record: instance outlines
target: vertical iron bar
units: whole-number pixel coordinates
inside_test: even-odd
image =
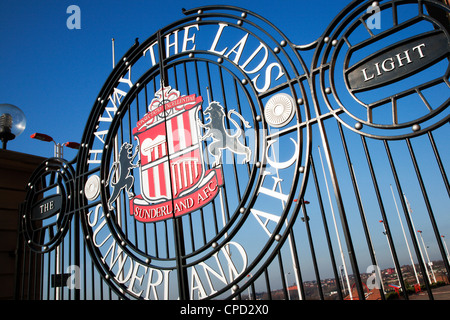
[[[74,212],[74,222],[75,226],[74,235],[74,240],[75,242],[74,247],[75,252],[74,253],[74,263],[75,265],[80,271],[77,275],[81,277],[81,264],[80,257],[81,253],[80,240],[81,235],[80,232],[80,224],[79,211]],[[81,297],[81,293],[80,291],[81,289],[81,279],[76,279],[76,280],[78,284],[79,282],[80,286],[78,289],[76,286],[74,296],[75,300],[79,301]]]
[[[447,279],[450,275],[450,268],[443,244],[442,243],[441,233],[439,232],[437,224],[435,219],[425,186],[422,177],[411,143],[409,138],[407,138],[406,141],[417,177],[427,209],[429,216],[438,245],[441,255],[443,259],[444,265],[447,271]]]
[[[399,196],[400,200],[405,216],[408,227],[413,245],[415,250],[416,256],[420,258],[418,258],[418,262],[421,269],[423,281],[425,282],[426,287],[430,300],[434,300],[428,280],[427,276],[427,269],[426,269],[420,254],[420,249],[415,236],[415,232],[413,228],[412,223],[407,212],[407,209],[399,179],[397,173],[390,150],[387,140],[383,140],[388,158],[394,178]]]
[[[265,276],[266,287],[268,296],[269,301],[270,300],[272,300],[271,290],[269,277],[267,269],[267,267],[264,272]]]
[[[47,261],[47,280],[48,278],[47,285],[47,299],[49,300],[52,298],[51,293],[51,285],[50,287],[51,279],[51,265],[52,267],[51,260],[51,254],[50,252],[46,254],[48,258]],[[53,297],[53,301],[55,298],[56,297]],[[44,255],[43,256],[44,258]]]
[[[358,186],[357,185],[355,173],[353,169],[344,133],[342,129],[342,125],[338,121],[338,127],[345,154],[354,191],[362,223],[371,259],[373,265],[378,266],[375,256],[373,245],[370,235],[370,233],[365,215],[361,197]],[[382,300],[386,299],[385,298],[384,293],[382,287],[379,290]]]
[[[32,260],[34,263],[33,274],[33,284],[34,282],[33,289],[33,300],[38,300],[38,294],[40,291],[38,287],[38,258],[37,260],[38,253],[32,253],[33,258],[34,257]],[[31,274],[31,269],[30,271],[30,276]]]
[[[155,257],[159,258],[159,254],[158,241],[157,230],[156,223],[153,223],[154,235],[154,241],[155,253]]]
[[[335,279],[336,287],[338,294],[340,300],[343,300],[342,289],[340,282],[335,259],[331,240],[327,222],[323,205],[322,197],[320,191],[317,177],[314,162],[311,154],[310,156],[310,161],[311,169],[313,176],[316,190],[319,206],[321,213],[323,224],[328,246],[333,272]]]
[[[83,300],[87,300],[87,272],[86,247],[81,237],[79,237],[78,240],[79,241],[83,243],[83,262],[82,266],[83,270],[83,293]],[[81,269],[81,264],[80,266],[80,271]],[[80,298],[81,300],[81,297]]]
[[[304,200],[305,199],[300,199],[297,201],[301,201],[301,207],[303,211],[304,217],[303,215],[302,219],[305,224],[307,232],[308,239],[310,246],[311,255],[312,257],[314,270],[316,278],[317,286],[319,294],[321,300],[325,300],[324,299],[323,291],[321,285],[321,281],[318,267],[314,246],[311,231],[309,224],[309,216],[307,215],[306,206]]]
[[[402,290],[405,294],[407,291],[405,282],[401,273],[401,269],[400,265],[393,240],[385,210],[378,184],[371,158],[365,138],[362,134],[361,138],[371,176],[377,199],[384,224],[389,245],[391,249],[396,271],[399,279]],[[405,299],[408,299],[407,293],[405,295]]]
[[[322,120],[318,121],[319,130],[321,135],[323,148],[324,148],[325,157],[327,161],[328,169],[332,182],[335,198],[337,205],[343,230],[347,248],[349,258],[352,268],[356,286],[357,292],[360,300],[365,300],[365,297],[363,289],[358,265],[349,227],[345,210],[339,185],[334,165],[327,136],[324,125]]]
[[[282,283],[282,288],[285,298],[285,300],[289,300],[288,292],[284,270],[283,262],[282,261],[281,252],[279,251],[277,255],[278,256],[278,260]]]
[[[183,227],[181,217],[176,218],[174,214],[173,219],[173,225],[175,248],[176,262],[179,297],[182,300],[188,300],[189,298],[188,278],[187,271],[185,266],[186,262],[185,257],[185,249]],[[159,64],[161,79],[161,87],[164,91],[164,87],[169,85],[168,80],[167,72],[164,65],[165,55],[165,51],[164,53],[165,46],[161,36],[161,31],[159,30],[157,34],[159,57]],[[172,206],[174,208],[172,181],[172,176],[170,162],[170,156],[167,143],[166,145],[166,154],[168,155],[169,169],[169,176]],[[164,117],[164,121],[166,121],[166,117],[165,106],[163,111]],[[167,128],[165,124],[165,136],[168,137]],[[164,99],[164,93],[162,95]]]
[[[251,291],[253,299],[254,300],[256,300],[256,292],[254,282],[253,280],[251,283]],[[250,296],[249,299],[250,301]]]
[[[197,60],[195,60],[194,63],[196,79],[197,89],[198,94],[203,97],[200,83],[198,65]],[[218,232],[217,217],[215,205],[212,205],[213,217],[216,235]],[[203,234],[206,244],[206,237],[204,221],[204,213],[203,208],[200,209],[202,220],[202,226]],[[210,157],[206,156],[206,164],[209,170],[210,167],[209,158]],[[202,142],[202,148],[206,148],[206,142],[204,139]],[[204,119],[203,112],[200,113],[202,123]]]
[[[165,240],[166,252],[166,257],[169,258],[170,258],[169,244],[168,229],[167,224],[167,220],[164,220],[165,236],[165,238],[166,242]]]
[[[185,268],[186,261],[184,257],[185,253],[184,238],[182,222],[181,217],[179,217],[174,219],[174,229],[176,241],[177,241],[175,245],[178,276],[179,294],[181,300],[189,300],[189,295],[188,276],[186,266]]]
[[[292,247],[294,266],[295,267],[294,272],[296,272],[296,277],[298,281],[297,285],[300,291],[299,294],[300,294],[299,299],[303,299],[305,297],[305,293],[303,283],[300,267],[299,262],[296,245],[293,229],[292,231],[292,227],[289,232],[289,237],[290,244]]]
[[[434,152],[435,156],[437,162],[443,179],[449,196],[450,196],[450,185],[444,168],[442,162],[436,145],[431,131],[429,131],[428,134],[429,139]]]

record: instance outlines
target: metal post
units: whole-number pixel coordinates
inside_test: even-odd
[[[407,248],[411,261],[414,272],[416,279],[418,285],[420,283],[418,277],[418,275],[416,271],[415,265],[408,242],[406,235],[401,218],[397,204],[393,190],[392,185],[390,185],[391,190],[393,198],[398,215],[402,230]]]
[[[446,255],[447,259],[449,262],[450,264],[450,256],[447,245],[445,240],[445,236],[444,235],[440,236],[442,237],[443,242],[445,246],[446,251]]]
[[[181,217],[175,217],[175,213],[173,216],[174,244],[175,244],[176,262],[179,299],[184,300],[189,300],[190,298],[187,270],[185,266],[186,262],[185,255],[185,249],[183,228],[182,219]],[[165,48],[160,29],[157,34],[159,57],[159,62],[161,86],[163,99],[163,106],[164,104],[164,87],[168,85],[167,75],[164,64],[165,54]],[[174,207],[172,181],[171,165],[168,165],[172,207],[173,209]],[[168,161],[170,162],[169,150],[168,144],[166,144],[166,153],[168,156]],[[167,130],[167,126],[164,126],[166,138],[168,135]],[[164,109],[163,113],[164,117],[164,121],[166,121],[166,113]]]
[[[421,239],[423,246],[425,250],[426,255],[428,263],[429,266],[434,280],[435,283],[436,281],[436,280],[433,268],[432,267],[432,262],[430,260],[427,249],[426,245],[425,245],[421,230],[416,231],[420,234]],[[428,273],[428,270],[427,271]],[[431,280],[430,281],[431,283]]]
[[[330,193],[326,176],[325,169],[323,163],[322,154],[321,156],[320,146],[318,149],[323,171],[327,192],[333,219],[335,229],[339,248],[345,274],[348,289],[351,301],[352,299],[353,301],[352,291],[350,285],[347,268],[341,242],[337,225],[334,211]]]
[[[392,249],[391,243],[390,243],[386,227],[383,220],[380,220],[380,221],[383,225],[383,230],[384,228],[383,234],[385,234],[387,239],[388,244],[394,264],[394,267],[396,271],[397,276],[399,283],[400,287],[401,286],[400,273],[395,262],[394,255]]]
[[[423,255],[419,242],[418,238],[416,233],[414,233],[414,237],[416,238],[416,241],[419,245],[420,259],[422,260],[425,267],[427,276],[430,283],[431,283],[431,279],[429,275],[427,265],[426,267],[426,262]],[[405,194],[403,194],[405,202],[407,205],[407,212],[413,228],[413,230],[416,230],[413,219],[411,214],[412,212],[412,210],[408,201]]]

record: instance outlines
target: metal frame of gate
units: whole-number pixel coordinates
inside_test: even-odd
[[[447,175],[449,160],[446,138],[449,134],[449,66],[439,77],[392,94],[385,99],[366,104],[363,112],[343,100],[343,87],[357,101],[359,91],[371,90],[354,88],[347,83],[345,88],[340,82],[351,72],[351,55],[376,42],[378,38],[388,38],[422,21],[429,21],[449,40],[448,22],[430,17],[427,10],[434,8],[449,13],[449,8],[436,1],[393,0],[377,3],[380,14],[389,13],[392,25],[385,31],[371,30],[367,22],[373,13],[367,10],[373,2],[351,2],[332,22],[321,37],[309,45],[299,46],[292,43],[269,21],[248,10],[226,6],[203,7],[184,11],[186,18],[159,31],[143,44],[135,43],[117,65],[101,91],[108,92],[116,80],[125,74],[128,63],[134,63],[145,44],[158,39],[159,43],[170,31],[192,22],[236,21],[235,28],[243,28],[242,22],[257,25],[251,19],[264,22],[271,30],[259,30],[265,37],[281,44],[273,50],[275,54],[284,53],[286,82],[258,95],[254,105],[263,105],[271,95],[288,90],[293,96],[298,112],[296,128],[302,134],[304,163],[297,168],[301,175],[291,197],[292,212],[287,229],[275,248],[252,274],[243,275],[231,292],[223,290],[220,299],[346,299],[364,299],[368,297],[367,279],[385,279],[377,288],[381,299],[387,299],[388,283],[399,285],[405,299],[409,298],[408,287],[413,284],[411,266],[429,299],[433,299],[432,284],[436,275],[448,283],[449,257],[444,237],[449,229],[448,210],[450,187]],[[96,262],[91,249],[86,243],[90,234],[86,234],[83,216],[100,201],[90,204],[80,195],[91,171],[81,160],[89,151],[82,147],[77,158],[70,162],[57,158],[49,159],[39,167],[30,179],[27,200],[22,207],[17,253],[16,299],[55,300],[126,299],[131,297],[108,285],[109,276]],[[180,58],[166,57],[163,45],[159,50],[159,62],[148,72],[145,90],[157,89],[158,81],[182,82],[189,88],[186,69],[195,66],[194,79],[209,79],[208,90],[195,83],[191,87],[213,100],[226,91],[222,70],[226,71],[221,61],[204,58],[206,52],[194,51],[199,57],[186,54]],[[50,222],[24,219],[36,209],[36,204],[55,189],[60,206],[65,212]],[[440,271],[434,274],[417,234],[416,222],[434,236],[426,238],[441,263]],[[405,117],[402,102],[413,98],[425,111],[416,119]],[[395,278],[390,283],[377,267],[380,260],[393,262]],[[417,6],[418,14],[410,19],[403,19],[400,14],[403,6]],[[185,231],[181,236],[184,247],[197,245],[192,232]],[[355,44],[352,35],[363,30],[370,38]],[[178,251],[177,266],[185,264],[189,254]],[[180,276],[179,292],[188,292],[187,280]],[[251,82],[239,82],[235,77],[231,85],[238,89]],[[101,116],[95,113],[101,102],[97,100],[90,119]],[[174,230],[189,230],[189,225],[180,226],[175,223]],[[170,243],[167,227],[161,242]],[[88,122],[87,131],[94,130],[95,124]],[[450,53],[446,51],[442,64],[448,61]],[[310,66],[305,62],[308,55],[312,58]],[[436,92],[443,92],[443,98],[436,97]],[[365,69],[366,80],[372,75]],[[329,289],[326,279],[331,282],[333,289]],[[383,117],[378,115],[378,110],[384,110]],[[413,198],[406,198],[410,194],[420,195]],[[400,76],[387,84],[405,77]],[[289,134],[282,131],[276,135]],[[340,66],[345,71],[342,77]]]

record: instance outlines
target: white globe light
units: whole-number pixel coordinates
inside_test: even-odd
[[[6,143],[11,140],[18,136],[25,130],[26,124],[26,119],[25,115],[22,110],[15,106],[10,104],[0,104],[0,137],[3,143],[3,149],[6,149]]]

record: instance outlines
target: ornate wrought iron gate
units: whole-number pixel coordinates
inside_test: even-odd
[[[385,300],[390,290],[399,288],[407,300],[410,296],[409,287],[419,283],[430,299],[434,298],[432,289],[439,280],[448,283],[449,257],[445,237],[450,229],[447,137],[449,133],[449,8],[437,1],[396,0],[376,2],[354,2],[345,7],[316,42],[302,46],[294,44],[273,24],[251,11],[229,6],[210,6],[183,11],[186,17],[160,30],[142,43],[135,43],[115,67],[97,97],[87,123],[78,157],[70,162],[57,158],[47,159],[31,177],[23,207],[18,244],[16,295],[17,299],[365,299],[376,295]]]

